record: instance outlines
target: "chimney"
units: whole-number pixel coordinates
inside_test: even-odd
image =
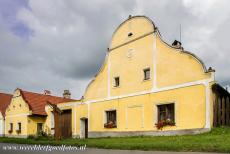
[[[181,42],[180,42],[176,40],[172,43],[173,48],[174,47],[180,49],[182,49],[182,45]]]
[[[51,91],[47,90],[44,90],[44,95],[51,95]]]
[[[66,98],[70,99],[71,98],[71,94],[69,90],[64,90],[63,95],[64,98]]]

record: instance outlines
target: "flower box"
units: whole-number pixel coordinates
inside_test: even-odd
[[[117,127],[116,123],[115,123],[111,121],[109,122],[104,124],[104,128],[116,128]]]
[[[175,122],[169,119],[165,120],[163,120],[155,124],[155,126],[156,126],[158,130],[162,130],[164,128],[162,127],[169,126],[175,126]]]
[[[8,130],[8,133],[12,134],[10,133],[14,132],[12,130]]]

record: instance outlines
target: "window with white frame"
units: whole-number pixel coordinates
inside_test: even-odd
[[[13,132],[13,123],[11,123],[9,124],[9,128],[8,132],[11,133]]]
[[[17,122],[17,127],[16,131],[17,133],[21,133],[21,122],[19,122],[18,124]]]
[[[157,105],[158,113],[158,122],[164,121],[168,121],[175,122],[175,110],[174,103],[169,103],[171,104],[167,104]]]
[[[149,80],[150,78],[150,68],[147,68],[143,70],[144,76],[144,80]]]
[[[104,125],[105,128],[116,128],[117,126],[117,120],[116,115],[117,117],[116,110],[112,110],[110,111],[105,111],[106,117],[106,123]]]
[[[38,134],[42,133],[43,123],[37,123],[37,132]]]
[[[120,85],[120,77],[115,77],[114,80],[114,87],[119,87]]]

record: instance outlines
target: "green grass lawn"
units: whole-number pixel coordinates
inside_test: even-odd
[[[230,127],[221,127],[219,128],[214,128],[211,132],[197,135],[172,136],[146,137],[148,136],[134,137],[129,137],[109,138],[105,138],[83,139],[65,139],[58,141],[51,138],[40,138],[30,139],[8,138],[4,137],[0,138],[0,142],[9,143],[32,144],[38,144],[61,145],[63,144],[68,145],[77,145],[75,146],[83,145],[87,144],[87,147],[99,148],[110,149],[129,149],[144,150],[177,151],[195,151],[218,152],[230,152]]]

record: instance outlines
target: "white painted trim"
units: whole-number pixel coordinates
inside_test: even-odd
[[[117,96],[115,96],[108,98],[101,99],[95,100],[91,100],[84,102],[73,102],[70,104],[66,104],[68,103],[60,105],[59,107],[71,106],[77,104],[75,105],[80,105],[84,103],[85,104],[95,103],[99,102],[112,100],[116,99],[120,99],[123,98],[136,96],[143,95],[147,94],[160,92],[165,91],[176,89],[187,87],[198,85],[202,85],[206,86],[207,83],[214,81],[214,73],[210,79],[207,79],[201,80],[190,82],[184,83],[171,86],[170,86],[159,88],[154,89],[150,90],[143,91],[129,94]]]
[[[102,124],[102,128],[104,128],[104,125],[106,122],[105,118],[106,120],[106,111],[104,109],[103,113],[102,117],[103,116]]]
[[[176,89],[181,88],[192,86],[197,85],[202,85],[200,84],[205,85],[207,81],[208,80],[198,80],[200,81],[189,82],[177,85],[171,86],[161,88],[157,88],[151,92],[155,93],[165,91]]]
[[[32,114],[26,113],[28,114],[22,114],[12,115],[8,115],[4,118],[18,117],[23,116],[27,116]]]
[[[2,119],[0,119],[0,136],[3,136],[5,133],[5,128],[4,123],[5,125],[5,121],[2,117]]]
[[[209,83],[206,83],[205,94],[206,94],[205,97],[206,102],[205,109],[206,110],[205,115],[205,120],[206,118],[205,123],[205,128],[211,128],[210,115],[210,92]]]
[[[144,104],[142,107],[142,128],[144,128],[144,119],[145,121],[144,112]]]
[[[74,120],[74,128],[75,126],[74,131],[75,131],[74,134],[77,135],[77,121],[76,123],[77,119],[77,107],[76,109],[77,104],[75,104],[74,107],[74,117],[75,115]]]
[[[85,121],[82,119],[80,119],[80,138],[85,138]]]
[[[153,72],[152,70],[153,74],[153,84],[152,91],[157,88],[157,60],[156,62],[157,58],[157,43],[156,39],[157,41],[156,35],[156,31],[153,36],[154,36],[153,49]]]
[[[108,87],[107,92],[107,97],[110,98],[110,94],[111,96],[110,91],[110,87],[111,89],[110,84],[111,84],[110,77],[111,65],[109,53],[107,53],[108,55],[108,62],[107,75],[108,79],[107,80],[107,89]]]
[[[157,88],[153,90],[148,90],[135,93],[127,94],[126,95],[114,96],[109,99],[108,98],[95,100],[92,100],[84,102],[85,103],[87,104],[99,102],[112,100],[116,99],[120,99],[123,98],[136,96],[141,95],[147,94],[160,92],[165,91],[176,89],[192,86],[199,85],[204,85],[209,82],[211,82],[211,80],[205,79],[207,80],[203,79],[205,80],[199,80],[197,81],[184,83],[176,85],[164,87],[162,88]]]
[[[75,102],[71,102],[67,103],[69,102],[65,103],[57,104],[58,109],[59,108],[64,107],[71,107],[75,105],[77,103],[82,103],[78,101]]]
[[[51,134],[54,135],[55,131],[55,129],[54,131],[55,125],[54,114],[51,110],[50,115],[50,124]]]
[[[128,110],[127,111],[128,107],[126,104],[125,113],[126,123],[126,127],[124,128],[128,129],[128,112],[127,114]]]
[[[90,130],[90,104],[87,105],[88,111],[87,115],[88,113],[88,118],[87,116],[88,120],[88,133]]]

